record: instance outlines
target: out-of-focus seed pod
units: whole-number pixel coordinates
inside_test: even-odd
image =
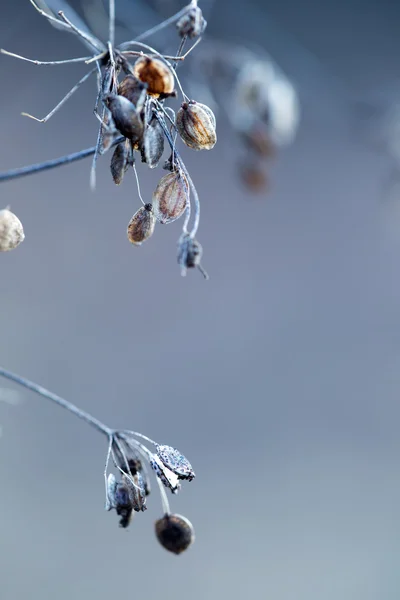
[[[182,37],[189,36],[187,37],[191,38],[197,37],[203,34],[206,28],[207,24],[206,20],[203,18],[201,9],[197,6],[194,6],[189,8],[187,12],[177,21],[176,26],[178,30],[179,35]]]
[[[270,158],[276,155],[276,148],[271,139],[266,126],[260,122],[251,127],[241,132],[242,138],[248,147],[259,156],[265,158]]]
[[[116,507],[116,492],[118,484],[114,475],[110,472],[107,479],[106,498],[105,509],[108,511]]]
[[[191,481],[195,478],[195,473],[189,461],[175,448],[165,445],[157,445],[156,450],[157,454],[164,466],[174,473],[180,479]]]
[[[129,166],[132,166],[134,162],[134,159],[131,145],[129,140],[125,140],[125,141],[118,144],[115,149],[112,157],[110,167],[112,176],[115,184],[120,185],[127,170]]]
[[[155,522],[155,530],[157,538],[160,543],[165,549],[178,555],[189,548],[190,545],[194,542],[195,538],[194,528],[188,519],[180,515],[172,514],[168,514]]]
[[[180,136],[186,145],[191,148],[197,150],[211,150],[215,145],[217,140],[216,131],[216,123],[215,116],[211,109],[205,105],[194,101],[190,101],[182,104],[177,114],[176,121],[176,126]]]
[[[203,268],[201,264],[202,252],[202,247],[198,241],[189,234],[182,234],[178,242],[178,263],[181,268],[181,273],[184,277],[188,268],[193,268],[197,267],[203,275],[205,279],[209,278],[207,273]]]
[[[134,142],[136,142],[140,140],[143,134],[143,124],[139,114],[136,108],[128,99],[123,96],[111,94],[105,96],[104,102],[111,113],[116,127],[121,134]]]
[[[143,135],[143,141],[141,149],[142,157],[142,161],[146,163],[151,168],[157,167],[164,151],[164,132],[159,122],[154,115],[146,126]]]
[[[18,246],[25,238],[23,227],[21,222],[16,215],[7,208],[0,211],[0,252],[10,251]]]
[[[152,199],[153,210],[156,218],[160,223],[165,224],[173,222],[181,216],[185,210],[189,197],[189,187],[185,176],[181,173],[177,171],[173,171],[163,176],[158,184],[156,189],[153,194]]]
[[[165,62],[158,58],[153,58],[142,56],[137,59],[134,65],[134,73],[138,79],[148,85],[147,92],[150,95],[158,97],[160,95],[169,95],[173,93],[174,89],[174,77],[172,71]]]
[[[128,240],[133,244],[140,245],[152,235],[154,231],[156,221],[151,204],[146,204],[140,208],[132,217],[128,225],[127,232]]]
[[[118,482],[115,493],[115,507],[117,514],[121,517],[120,522],[120,527],[125,528],[129,525],[132,517],[132,513],[133,509],[131,492],[129,488],[125,482]]]
[[[256,164],[250,163],[246,163],[239,166],[239,172],[241,179],[243,183],[251,192],[258,193],[268,190],[268,180],[267,176],[260,166]]]
[[[134,105],[136,109],[139,113],[143,108],[146,98],[147,90],[148,86],[137,78],[131,74],[128,74],[121,82],[118,87],[118,94],[126,98]]]
[[[174,495],[180,490],[180,484],[178,480],[178,476],[167,468],[161,461],[159,457],[153,454],[150,460],[150,464],[157,476],[161,481],[165,487],[169,488]]]

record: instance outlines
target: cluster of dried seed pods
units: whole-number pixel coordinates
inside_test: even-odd
[[[119,523],[121,528],[127,528],[131,522],[134,514],[147,510],[146,500],[150,493],[150,479],[145,464],[148,463],[155,474],[160,488],[164,516],[156,522],[155,527],[157,537],[162,546],[173,553],[179,554],[188,548],[194,540],[194,531],[190,522],[184,517],[177,515],[171,514],[165,488],[173,494],[177,494],[181,487],[181,481],[191,481],[195,478],[195,474],[190,463],[177,449],[167,445],[158,444],[146,436],[136,432],[127,431],[113,432],[110,438],[109,451],[106,465],[106,511],[115,510],[120,519]],[[119,474],[119,479],[112,473],[107,474],[110,455]],[[155,448],[154,453],[141,441],[136,438],[141,438],[153,445]]]

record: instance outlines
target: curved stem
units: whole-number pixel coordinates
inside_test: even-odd
[[[65,409],[84,421],[109,438],[113,435],[114,431],[97,419],[85,411],[84,411],[72,403],[51,392],[45,388],[27,379],[5,369],[0,366],[0,376],[12,381],[38,394]]]

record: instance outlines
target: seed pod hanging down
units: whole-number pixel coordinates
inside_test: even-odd
[[[194,478],[195,474],[191,465],[187,459],[175,448],[165,445],[157,445],[156,449],[157,455],[165,467],[166,467],[171,471],[176,474],[179,479],[185,479],[191,482]]]
[[[146,204],[140,208],[132,217],[128,225],[127,232],[128,240],[133,244],[140,245],[153,234],[156,221],[151,204]]]
[[[130,165],[131,167],[134,163],[134,159],[131,145],[129,140],[125,140],[116,146],[111,161],[110,167],[112,176],[114,181],[116,185],[120,185],[127,170]]]
[[[173,494],[177,494],[180,488],[180,484],[178,480],[178,476],[169,469],[163,464],[161,460],[158,456],[153,454],[150,460],[150,464],[152,468],[158,477],[165,487],[169,488]]]
[[[191,38],[197,37],[203,34],[206,28],[207,24],[206,20],[203,18],[201,9],[197,6],[193,6],[180,18],[176,24],[177,29],[180,36],[183,37],[187,36]]]
[[[193,101],[183,103],[177,114],[176,121],[176,125],[181,138],[187,146],[196,150],[208,150],[213,148],[217,141],[216,130],[216,122],[214,114],[210,108],[203,104]]]
[[[105,97],[104,102],[111,112],[115,125],[122,135],[134,142],[136,142],[140,140],[143,134],[143,124],[139,114],[135,106],[126,98],[122,96],[111,94],[109,94]]]
[[[176,170],[163,176],[158,184],[156,189],[153,194],[152,201],[154,214],[158,221],[163,224],[171,223],[180,217],[183,213],[189,199],[189,187],[185,176]]]
[[[143,108],[146,99],[147,87],[148,87],[146,83],[144,83],[134,76],[129,73],[121,82],[118,87],[118,94],[128,99],[136,108],[139,114]]]
[[[153,58],[142,56],[137,59],[134,65],[134,72],[137,78],[148,85],[147,92],[150,95],[158,97],[160,95],[169,95],[173,93],[174,89],[174,77],[172,71],[165,62],[158,58]]]
[[[164,133],[162,128],[156,117],[154,115],[148,124],[145,128],[143,136],[143,141],[141,149],[142,159],[151,169],[157,167],[164,151]]]
[[[188,268],[193,268],[197,267],[203,275],[205,279],[209,278],[207,273],[203,268],[201,264],[202,252],[202,248],[199,242],[189,234],[182,234],[178,242],[178,263],[181,268],[181,273],[184,277]]]
[[[21,222],[16,215],[7,208],[0,211],[0,252],[10,251],[18,246],[25,238],[23,227]]]
[[[181,515],[171,514],[166,514],[162,518],[157,520],[155,524],[155,529],[157,538],[161,545],[167,550],[176,554],[179,554],[186,550],[195,540],[195,535],[193,527],[189,520]]]
[[[133,508],[136,512],[143,511],[147,510],[146,501],[146,494],[145,483],[143,478],[140,472],[137,472],[133,477],[133,481],[134,485],[132,485],[133,504]]]
[[[121,517],[120,522],[120,527],[125,528],[129,525],[132,517],[132,513],[133,509],[131,492],[128,485],[126,485],[126,482],[119,482],[116,487],[114,499],[115,503],[115,507],[117,514]]]

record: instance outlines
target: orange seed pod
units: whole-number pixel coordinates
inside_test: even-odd
[[[134,73],[137,78],[148,85],[147,93],[155,96],[172,94],[174,90],[174,77],[168,65],[158,58],[152,58],[145,56],[140,56],[134,64]]]

